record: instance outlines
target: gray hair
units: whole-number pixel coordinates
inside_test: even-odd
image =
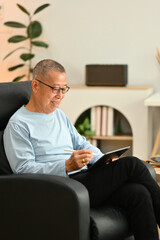
[[[59,63],[53,60],[49,59],[44,59],[37,63],[33,71],[33,78],[34,80],[37,76],[42,75],[42,76],[46,74],[47,72],[51,70],[60,72],[65,73],[65,70],[63,66]]]

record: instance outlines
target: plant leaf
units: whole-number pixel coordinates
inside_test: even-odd
[[[31,68],[29,69],[30,73],[33,73],[33,70],[35,69]]]
[[[20,76],[19,76],[14,79],[13,78],[13,82],[19,81],[21,79],[26,76],[25,74]]]
[[[9,22],[6,22],[3,24],[9,27],[18,28],[25,28],[27,27],[23,24],[18,22],[12,21],[7,21]]]
[[[32,14],[34,15],[41,11],[45,8],[51,5],[49,4],[45,4],[43,5],[42,5],[36,9],[34,13]]]
[[[14,71],[16,69],[24,66],[24,64],[18,64],[20,65],[16,65],[12,67],[8,68],[8,71]]]
[[[20,9],[22,11],[28,15],[29,17],[30,15],[30,14],[22,5],[18,4],[17,5]]]
[[[11,43],[17,43],[25,40],[29,38],[28,37],[19,35],[15,35],[17,36],[14,36],[8,39],[8,42]]]
[[[83,124],[85,128],[85,129],[89,130],[87,129],[90,129],[90,123],[88,117],[87,118],[86,117],[83,123]]]
[[[81,124],[79,126],[79,132],[82,133],[84,132],[84,126],[85,125]]]
[[[85,136],[89,137],[93,137],[94,136],[94,132],[93,132],[90,130],[86,130],[85,132]]]
[[[27,30],[28,37],[32,39],[40,36],[42,32],[42,27],[40,23],[41,22],[36,21],[32,21],[28,27]]]
[[[95,131],[92,131],[90,121],[88,117],[87,117],[83,120],[84,121],[77,126],[77,131],[82,135],[86,137],[87,139],[93,137],[95,135]]]
[[[36,46],[41,47],[48,48],[48,44],[44,43],[46,42],[38,41],[31,41],[32,44]]]
[[[36,55],[28,53],[23,53],[25,54],[21,54],[20,57],[23,61],[26,61],[31,59]]]
[[[27,49],[24,47],[21,47],[17,48],[6,55],[3,59],[4,60],[10,56],[11,54],[20,49]]]

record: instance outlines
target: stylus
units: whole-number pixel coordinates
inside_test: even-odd
[[[68,149],[64,149],[64,151],[73,152],[77,150]],[[97,155],[99,154],[93,153],[93,155]]]

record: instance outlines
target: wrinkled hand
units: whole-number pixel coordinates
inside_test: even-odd
[[[84,149],[80,150],[74,151],[70,158],[66,160],[66,172],[68,172],[80,169],[81,168],[88,164],[91,159],[92,159],[93,155],[93,154],[92,150],[87,149]]]

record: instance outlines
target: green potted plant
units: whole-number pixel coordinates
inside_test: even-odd
[[[42,34],[42,26],[40,22],[36,20],[33,20],[33,17],[38,13],[43,10],[50,5],[49,3],[39,6],[32,15],[26,8],[19,4],[17,4],[17,6],[22,12],[28,16],[28,25],[26,25],[20,22],[12,21],[8,21],[3,24],[7,26],[14,28],[21,28],[26,30],[26,34],[24,35],[16,35],[9,38],[8,41],[10,43],[18,43],[23,41],[27,41],[27,48],[26,45],[22,46],[15,49],[9,53],[4,57],[4,60],[10,56],[12,54],[17,51],[21,49],[25,49],[25,52],[20,54],[20,58],[22,62],[9,68],[8,67],[8,71],[13,71],[17,69],[22,67],[27,66],[27,74],[25,73],[13,79],[13,81],[18,81],[25,77],[29,80],[30,80],[33,71],[32,66],[32,60],[35,56],[35,53],[33,53],[33,46],[39,47],[48,48],[48,44],[44,42],[39,40],[34,40],[37,38]]]
[[[95,134],[95,130],[94,132],[91,128],[91,125],[88,117],[86,117],[82,123],[80,123],[76,126],[77,130],[79,133],[80,134],[84,136],[88,139],[91,139]]]

